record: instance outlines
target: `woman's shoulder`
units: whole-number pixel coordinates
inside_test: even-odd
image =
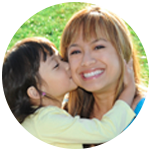
[[[146,105],[150,103],[150,93],[146,92],[144,93],[143,94],[142,98],[137,105],[138,106],[150,106],[150,105]]]
[[[136,115],[136,117],[149,117],[150,115],[150,97],[146,92],[144,95],[137,105],[134,111],[135,111]]]
[[[149,127],[150,121],[150,98],[147,93],[146,93],[139,102],[136,107],[134,111],[136,114],[136,116],[132,121],[127,127],[124,131],[124,134],[150,134],[150,125]]]

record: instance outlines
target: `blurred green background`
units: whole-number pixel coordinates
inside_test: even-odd
[[[64,3],[52,6],[45,9],[41,11],[34,15],[25,22],[18,30],[13,37],[11,41],[8,46],[7,50],[11,48],[16,42],[23,39],[27,37],[32,37],[36,36],[45,37],[52,41],[56,46],[58,49],[59,51],[60,40],[62,32],[67,22],[74,13],[87,6],[91,4],[85,3],[75,2],[71,3],[73,2],[69,3]],[[141,71],[142,80],[145,86],[148,87],[149,73],[148,64],[145,52],[141,42],[136,34],[128,24],[127,23],[128,29],[129,29],[132,36],[133,41],[137,50],[139,61],[140,61]]]
[[[62,32],[67,22],[71,17],[74,13],[91,4],[75,2],[71,2],[69,3],[64,3],[52,6],[45,9],[41,11],[34,15],[25,22],[18,30],[12,39],[8,47],[8,49],[14,45],[17,41],[27,37],[40,36],[45,37],[52,41],[56,46],[59,49],[60,40]]]

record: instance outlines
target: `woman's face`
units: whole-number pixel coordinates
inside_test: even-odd
[[[120,77],[121,72],[121,68],[118,55],[115,49],[111,43],[104,38],[99,38],[91,37],[91,38],[88,42],[83,40],[83,37],[81,33],[80,34],[77,40],[69,45],[68,50],[68,58],[71,69],[72,75],[72,77],[74,81],[77,85],[90,92],[102,92],[116,89],[119,77]]]
[[[39,73],[43,81],[42,84],[41,90],[53,96],[58,99],[61,98],[68,92],[75,89],[77,87],[75,83],[73,82],[70,69],[68,63],[65,62],[61,60],[61,58],[59,55],[57,50],[55,50],[55,54],[51,55],[53,56],[48,56],[47,54],[47,58],[45,62],[43,61],[40,62],[40,64]]]

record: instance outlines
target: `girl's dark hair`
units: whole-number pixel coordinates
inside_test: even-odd
[[[45,61],[47,57],[47,55],[53,55],[54,51],[53,48],[55,47],[54,44],[47,40],[48,39],[34,37],[36,38],[27,38],[15,44],[13,48],[6,53],[4,60],[2,71],[2,76],[4,92],[7,102],[12,112],[16,118],[20,123],[22,123],[26,116],[35,112],[37,109],[32,106],[29,96],[27,94],[27,90],[30,86],[34,86],[38,91],[40,91],[38,88],[39,86],[40,88],[41,80],[38,72],[40,64],[40,60],[43,59],[43,61]]]

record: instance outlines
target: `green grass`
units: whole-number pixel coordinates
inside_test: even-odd
[[[90,4],[84,3],[79,3],[81,2],[75,3],[65,3],[57,5],[52,6],[45,9],[41,11],[34,15],[25,22],[18,30],[13,37],[9,45],[8,46],[7,50],[11,48],[16,42],[23,39],[27,37],[32,37],[36,36],[45,37],[52,41],[56,46],[59,49],[61,35],[64,28],[67,22],[74,13]],[[138,51],[138,57],[140,62],[141,68],[141,75],[145,86],[148,86],[149,75],[148,64],[145,52],[143,47],[139,39],[136,34],[129,25],[128,27],[133,38],[133,42],[135,43],[136,48]]]
[[[146,85],[149,89],[150,87],[150,35],[149,37],[150,33],[150,24],[140,24],[138,25],[128,24],[129,28],[134,40],[134,42],[136,46],[136,48],[138,52],[138,56],[140,61],[141,69],[141,74],[143,82],[145,82]]]
[[[41,11],[34,15],[25,22],[18,30],[12,39],[8,47],[9,50],[17,41],[23,39],[27,37],[40,36],[45,37],[52,41],[56,46],[58,48],[59,48],[60,40],[62,32],[67,22],[74,13],[81,9],[85,7],[90,4],[83,3],[79,3],[65,3],[57,5],[52,6],[45,9]]]

